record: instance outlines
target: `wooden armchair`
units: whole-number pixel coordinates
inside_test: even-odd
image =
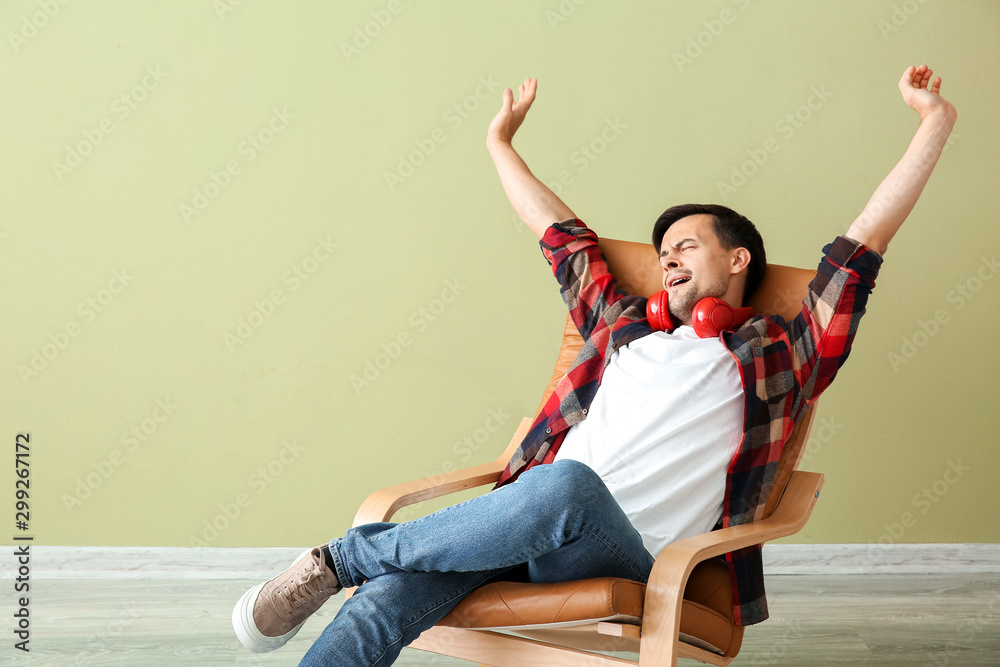
[[[783,449],[774,489],[769,497],[762,520],[685,539],[669,545],[657,556],[647,585],[611,577],[558,584],[492,583],[474,591],[435,626],[421,635],[410,647],[499,667],[533,665],[606,665],[675,666],[678,656],[716,665],[728,665],[739,651],[744,628],[734,624],[729,569],[717,558],[728,552],[796,533],[809,518],[823,483],[822,474],[797,471],[812,422],[815,406],[809,408]],[[470,488],[494,484],[534,419],[523,418],[505,452],[492,462],[377,491],[367,498],[357,513],[354,525],[388,520],[403,506]],[[647,296],[660,289],[661,270],[655,250],[648,244],[602,239],[599,243],[622,290]],[[813,271],[771,264],[751,303],[758,314],[778,313],[788,321],[798,313]],[[538,410],[568,369],[583,342],[568,316],[556,367]],[[638,652],[639,662],[596,652]]]

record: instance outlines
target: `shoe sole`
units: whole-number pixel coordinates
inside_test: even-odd
[[[233,626],[237,636],[243,646],[254,653],[263,653],[273,651],[285,645],[299,630],[305,622],[304,620],[285,634],[275,637],[269,637],[262,634],[257,627],[253,617],[253,610],[259,594],[261,590],[267,582],[263,582],[246,591],[234,607],[232,618]],[[310,554],[312,550],[310,548],[297,558],[292,565]]]

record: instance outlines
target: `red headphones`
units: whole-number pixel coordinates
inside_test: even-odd
[[[754,315],[752,307],[734,308],[718,297],[704,297],[694,307],[691,318],[691,325],[698,336],[702,338],[717,338],[722,331],[733,331],[748,320]],[[673,319],[668,309],[668,291],[659,291],[650,296],[647,302],[646,313],[648,322],[653,329],[672,332],[675,327]]]

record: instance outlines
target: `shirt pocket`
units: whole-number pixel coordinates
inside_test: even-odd
[[[763,401],[770,404],[777,404],[784,400],[795,388],[794,374],[791,367],[791,359],[786,347],[778,342],[766,347],[754,349],[755,390],[758,398]]]

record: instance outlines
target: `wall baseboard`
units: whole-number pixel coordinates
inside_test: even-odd
[[[285,569],[305,548],[74,547],[32,546],[30,552],[32,579],[266,579]],[[812,545],[766,544],[763,552],[765,573],[769,575],[874,574],[1000,574],[1000,544],[962,543],[926,543],[922,544],[818,544]],[[0,557],[0,579],[13,579],[16,566],[12,556]]]
[[[765,574],[781,575],[810,574],[980,574],[1000,573],[1000,544],[984,543],[931,543],[882,545],[872,544],[765,544],[763,552]]]

